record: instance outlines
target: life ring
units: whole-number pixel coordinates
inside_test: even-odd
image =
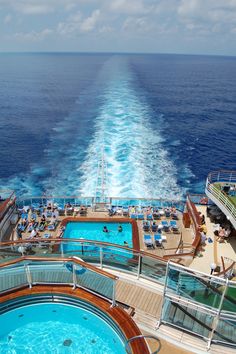
[[[85,273],[86,272],[86,268],[82,267],[80,268],[82,269],[77,269],[75,272],[76,274],[81,275]],[[67,263],[66,266],[67,269],[71,272],[73,272],[73,265],[71,263]]]

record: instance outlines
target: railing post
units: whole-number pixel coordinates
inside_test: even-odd
[[[163,311],[165,300],[166,288],[167,286],[168,274],[170,261],[168,261],[166,269],[165,280],[163,291],[162,299],[161,312],[160,318],[155,328],[156,329],[158,329],[159,328],[163,318]]]
[[[141,271],[142,261],[142,257],[140,253],[139,255],[138,258],[139,256],[138,263],[138,268],[137,279],[141,278],[140,277]]]
[[[77,278],[76,277],[75,266],[76,268],[75,264],[72,264],[72,274],[73,284],[73,288],[74,290],[77,286]]]
[[[27,279],[29,286],[30,290],[32,287],[32,279],[30,271],[29,265],[25,265],[25,270]]]
[[[61,250],[61,257],[64,258],[64,244],[62,243],[60,244]]]
[[[212,329],[210,333],[208,338],[207,349],[208,351],[210,348],[213,336],[218,324],[220,318],[220,314],[222,309],[223,304],[225,295],[228,287],[228,279],[227,277],[225,287],[222,294],[220,302],[218,309],[218,311],[213,321]]]
[[[113,280],[113,287],[112,302],[112,306],[110,307],[115,307],[116,305],[116,298],[115,300],[116,296],[116,280]]]
[[[100,247],[100,267],[102,270],[103,266],[103,249],[104,248]]]

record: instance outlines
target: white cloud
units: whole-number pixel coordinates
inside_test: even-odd
[[[92,31],[95,27],[99,19],[100,15],[100,10],[96,9],[98,10],[93,11],[91,15],[91,16],[87,17],[89,18],[84,19],[82,23],[81,24],[80,28],[82,32],[88,32]]]
[[[33,31],[26,33],[28,32],[18,32],[14,34],[14,37],[19,40],[24,41],[38,42],[43,40],[47,37],[53,33],[54,32],[50,29],[47,28],[43,30],[38,32],[37,31]]]
[[[82,14],[79,12],[73,15],[68,17],[65,22],[60,22],[57,27],[57,32],[60,34],[64,35],[68,35],[85,32],[90,32],[94,30],[95,29],[100,17],[100,10],[96,9],[98,10],[93,11],[91,15],[86,18],[83,18]]]
[[[142,14],[146,12],[147,12],[148,8],[147,4],[145,7],[143,0],[112,0],[110,4],[110,9],[115,12],[119,13],[130,14]]]
[[[66,9],[66,11],[70,11],[71,10],[76,6],[78,5],[78,0],[0,0],[0,6],[3,7],[10,9],[25,15],[36,15],[47,14],[56,11],[60,9]]]
[[[181,0],[181,1],[178,7],[177,12],[180,21],[185,25],[187,29],[195,29],[200,28],[204,34],[209,33],[230,31],[233,25],[235,25],[236,19],[236,0],[227,0],[229,1],[221,0]]]
[[[138,18],[132,17],[128,17],[124,22],[122,28],[123,31],[130,31],[134,32],[135,31],[142,32],[142,33],[150,31],[153,27],[151,23],[144,17],[136,17]]]

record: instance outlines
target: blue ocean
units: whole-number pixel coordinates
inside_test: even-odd
[[[89,54],[55,53],[25,54],[0,54],[0,162],[0,189],[14,189],[18,195],[30,195],[39,196],[45,194],[61,196],[77,195],[94,196],[98,177],[98,163],[102,158],[106,167],[107,195],[115,197],[146,197],[176,199],[182,198],[188,192],[203,192],[205,180],[209,172],[220,169],[236,169],[236,61],[235,57],[146,54]]]

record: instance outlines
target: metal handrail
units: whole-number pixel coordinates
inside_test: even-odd
[[[236,172],[231,170],[230,177],[226,178],[222,178],[221,173],[216,174],[216,172],[209,174],[206,183],[206,187],[205,191],[208,196],[211,196],[216,199],[214,200],[216,204],[220,204],[217,206],[224,208],[230,215],[232,219],[230,220],[234,226],[235,228],[236,226],[236,207],[234,204],[226,194],[214,185],[214,183],[218,182],[222,182],[222,181],[230,183],[236,183]],[[235,173],[235,177],[234,175],[233,173]]]
[[[161,343],[159,338],[155,336],[151,335],[138,335],[128,339],[125,345],[125,349],[128,354],[132,353],[132,352],[129,345],[131,342],[137,339],[139,339],[143,338],[143,339],[147,338],[152,339],[157,341],[159,346],[157,350],[151,353],[154,354],[155,354],[159,352],[161,348]]]

